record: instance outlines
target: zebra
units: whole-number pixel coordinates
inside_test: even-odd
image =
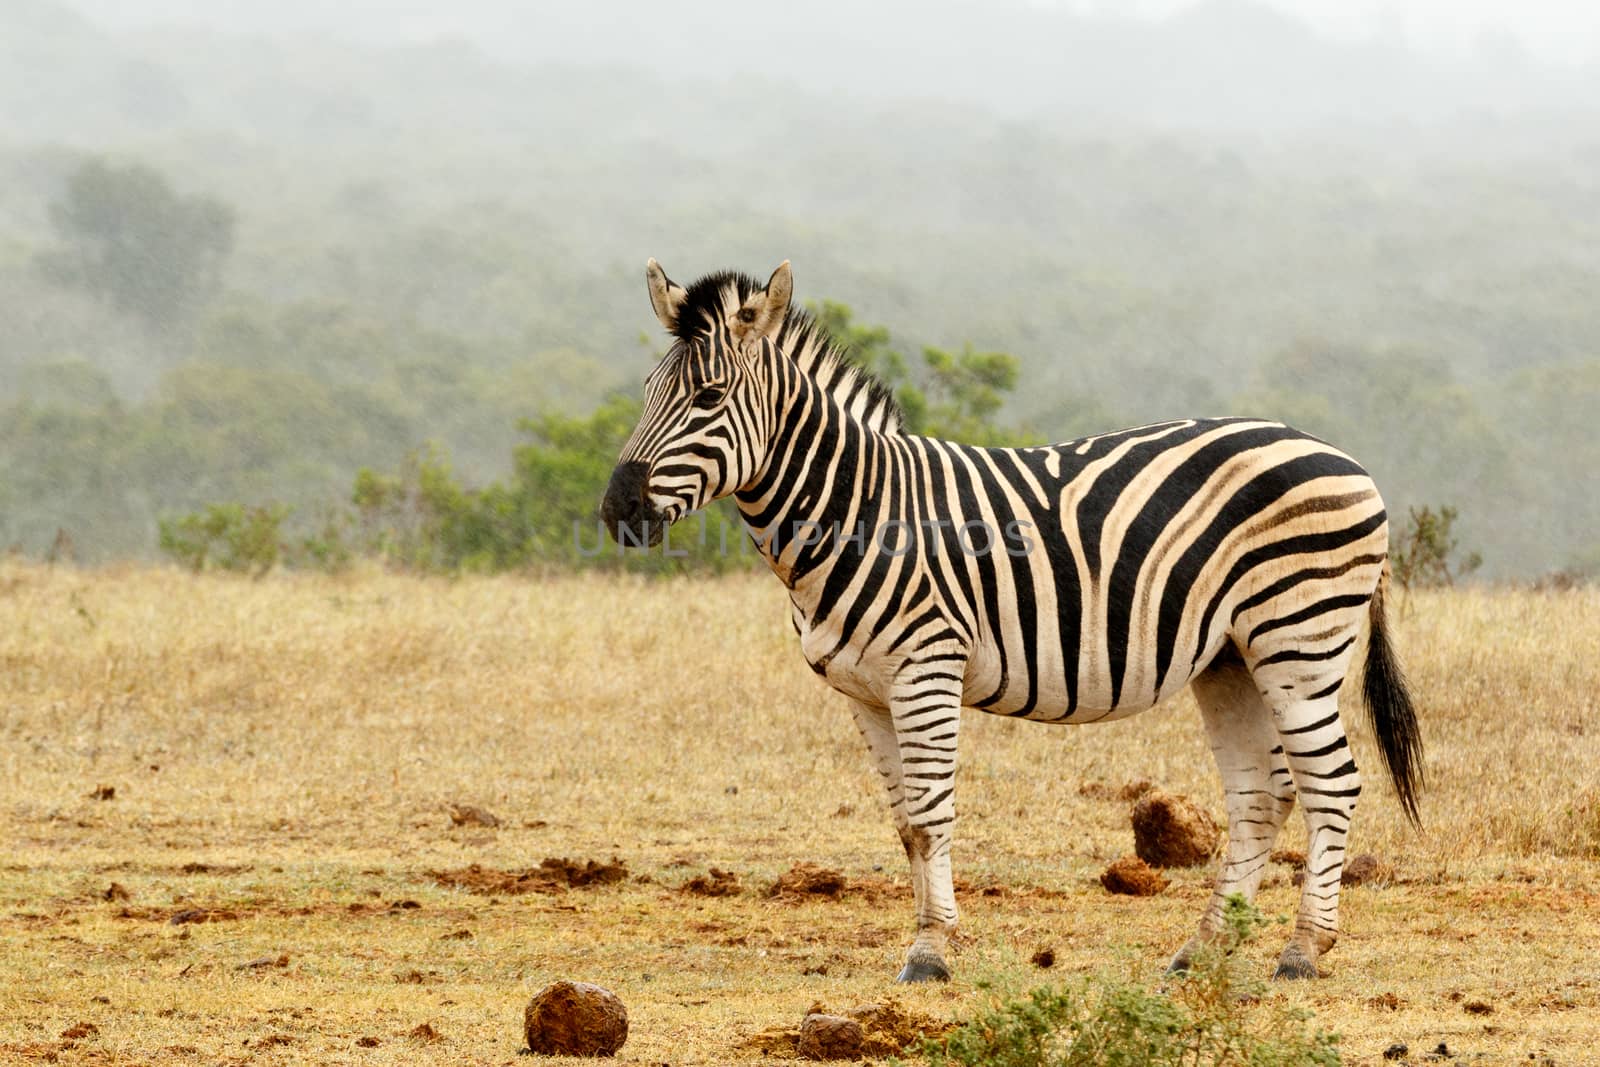
[[[1224,941],[1224,906],[1232,893],[1253,900],[1277,837],[1298,795],[1307,828],[1307,860],[1296,920],[1273,977],[1316,978],[1318,958],[1334,945],[1346,841],[1361,783],[1337,705],[1366,618],[1364,694],[1371,724],[1403,812],[1416,825],[1422,780],[1422,737],[1385,623],[1388,534],[1385,506],[1370,476],[1350,457],[1310,435],[1261,418],[1204,418],[1162,422],[1043,447],[985,448],[905,433],[895,399],[792,300],[792,269],[786,260],[765,283],[736,272],[715,273],[681,287],[652,258],[646,267],[650,303],[673,343],[645,381],[643,410],[604,491],[600,517],[617,542],[655,545],[673,521],[731,494],[760,553],[788,590],[802,653],[814,671],[846,697],[874,761],[910,865],[917,927],[899,981],[949,980],[946,952],[957,920],[951,866],[955,771],[961,708],[1051,723],[1106,722],[1139,713],[1191,686],[1224,784],[1228,836],[1214,890],[1195,932],[1168,967],[1183,972],[1202,947]]]

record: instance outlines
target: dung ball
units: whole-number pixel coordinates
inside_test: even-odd
[[[805,1016],[801,1026],[797,1050],[798,1056],[803,1059],[824,1060],[858,1059],[861,1055],[865,1035],[861,1024],[856,1019],[815,1012]]]
[[[1219,842],[1220,829],[1210,814],[1185,797],[1157,790],[1144,794],[1133,807],[1131,817],[1137,857],[1153,867],[1189,867],[1207,862],[1215,852]]]
[[[624,1045],[628,1032],[627,1012],[621,1000],[608,990],[588,983],[559,981],[547,986],[534,996],[526,1008],[524,1022],[527,1047],[536,1054],[576,1056],[612,1056]]]

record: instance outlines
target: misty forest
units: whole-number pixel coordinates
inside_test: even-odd
[[[31,558],[172,558],[197,567],[340,566],[363,554],[430,571],[568,566],[742,566],[752,557],[624,560],[574,550],[636,413],[641,380],[665,344],[646,297],[642,267],[652,255],[680,282],[723,268],[761,276],[790,258],[803,300],[899,392],[917,430],[991,443],[1057,441],[1142,422],[1231,413],[1278,418],[1337,444],[1372,470],[1399,529],[1420,514],[1458,571],[1497,581],[1600,571],[1600,67],[1553,67],[1501,41],[1446,60],[1391,42],[1334,40],[1272,9],[1227,0],[1151,22],[1032,6],[819,4],[769,25],[743,20],[717,48],[697,43],[696,26],[638,4],[609,5],[614,32],[584,33],[572,15],[522,15],[500,50],[454,35],[417,42],[363,26],[358,4],[342,26],[126,24],[102,17],[113,5],[4,0],[0,13],[0,544]],[[1005,55],[964,51],[970,23],[981,18],[1017,46]],[[911,11],[924,24],[915,47],[893,45]]]

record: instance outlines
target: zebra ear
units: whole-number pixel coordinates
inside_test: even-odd
[[[669,279],[659,264],[653,257],[647,261],[647,284],[653,309],[658,319],[669,332],[677,328],[679,310],[687,295],[686,290]]]
[[[780,328],[788,312],[793,290],[792,270],[789,261],[785,260],[774,271],[762,293],[758,295],[756,302],[757,317],[752,330],[754,334],[771,336]]]

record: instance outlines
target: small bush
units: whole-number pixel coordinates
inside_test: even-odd
[[[159,543],[162,551],[193,571],[200,572],[212,567],[261,577],[276,564],[281,554],[282,525],[292,509],[282,505],[247,506],[235,503],[209,505],[204,511],[159,521]]]
[[[1264,984],[1243,979],[1229,950],[1252,937],[1264,920],[1255,908],[1236,896],[1229,899],[1226,913],[1227,933],[1219,947],[1199,953],[1187,975],[1172,978],[1167,992],[1151,992],[1130,983],[1103,978],[1085,979],[1067,988],[1037,987],[1025,999],[995,1000],[991,1007],[940,1041],[928,1043],[923,1052],[934,1067],[1259,1067],[1318,1067],[1340,1063],[1337,1035],[1306,1028],[1309,1013],[1264,1002]]]
[[[1571,555],[1566,564],[1560,569],[1540,577],[1531,584],[1534,589],[1543,591],[1562,592],[1600,582],[1600,542],[1596,542]]]
[[[1471,573],[1481,566],[1482,558],[1476,551],[1460,555],[1458,542],[1453,533],[1453,528],[1459,512],[1447,504],[1435,512],[1431,507],[1410,508],[1408,525],[1396,538],[1391,554],[1391,564],[1396,581],[1408,592],[1413,586],[1432,587],[1452,585],[1456,579]]]
[[[351,520],[348,514],[330,510],[324,513],[321,522],[289,546],[284,558],[287,565],[295,568],[312,569],[332,574],[346,571],[354,561],[356,550]]]

